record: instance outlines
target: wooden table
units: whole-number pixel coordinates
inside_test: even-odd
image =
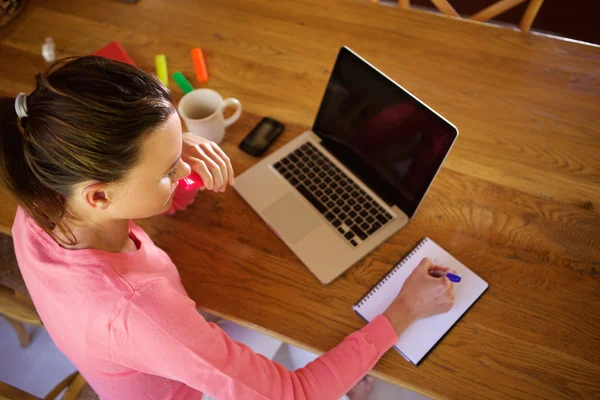
[[[277,146],[293,138],[312,122],[339,47],[347,44],[456,124],[462,133],[414,221],[328,287],[322,286],[231,189],[224,195],[202,194],[186,212],[142,221],[156,243],[167,251],[178,266],[189,295],[206,309],[318,352],[327,351],[364,324],[350,306],[423,236],[430,236],[490,283],[490,289],[418,368],[406,363],[395,351],[389,351],[375,367],[374,375],[436,398],[497,399],[600,398],[600,112],[600,48],[430,15],[419,11],[403,11],[356,0],[251,1],[239,0],[197,2],[144,0],[133,6],[117,2],[78,2],[63,0],[31,0],[19,19],[0,31],[0,91],[4,96],[32,90],[32,75],[44,67],[39,48],[45,36],[53,36],[60,56],[88,54],[117,38],[141,67],[152,71],[154,54],[166,53],[171,73],[178,70],[193,78],[189,50],[197,45],[204,49],[211,78],[207,86],[240,99],[249,112],[229,131],[223,147],[233,159],[238,174],[256,162],[235,147],[262,114],[283,120],[289,126]],[[0,191],[0,227],[9,231],[16,204]]]

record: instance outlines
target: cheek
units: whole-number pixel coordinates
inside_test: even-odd
[[[157,184],[156,181],[145,184],[141,187],[137,187],[137,193],[134,194],[135,200],[130,203],[133,208],[143,209],[148,211],[153,210],[163,205],[168,201],[172,191],[175,187],[170,178],[166,177],[161,179]]]
[[[171,178],[167,177],[161,179],[160,184],[159,184],[157,189],[162,197],[168,197],[174,189],[176,185]]]
[[[178,185],[178,181],[174,181],[173,179],[169,178],[163,178],[165,179],[161,180],[160,187],[161,194],[160,198],[164,201],[172,196]]]

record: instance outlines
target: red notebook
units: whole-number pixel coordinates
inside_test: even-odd
[[[127,53],[118,41],[113,41],[101,49],[94,53],[94,55],[99,56],[118,61],[126,63],[131,65],[136,66],[135,62],[133,60]]]

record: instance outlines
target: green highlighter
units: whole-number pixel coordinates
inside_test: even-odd
[[[185,94],[186,94],[194,90],[194,88],[181,72],[175,72],[172,76],[172,77],[184,93]]]

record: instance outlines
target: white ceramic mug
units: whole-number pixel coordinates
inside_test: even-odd
[[[179,114],[186,124],[188,131],[207,139],[219,143],[223,140],[225,128],[231,125],[241,116],[242,108],[241,103],[236,98],[228,98],[224,100],[218,93],[210,89],[196,89],[184,95],[180,101],[178,107]],[[223,115],[225,108],[229,106],[236,107],[235,113],[226,119]]]

